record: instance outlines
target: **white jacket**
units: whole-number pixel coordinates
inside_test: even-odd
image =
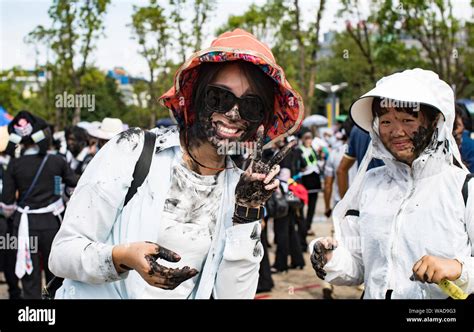
[[[372,169],[366,173],[356,199],[347,208],[351,211],[338,226],[340,244],[334,252],[333,258],[323,267],[327,273],[325,280],[336,285],[352,285],[365,284],[364,298],[385,298],[387,290],[393,290],[391,298],[443,298],[447,297],[436,284],[428,284],[410,280],[413,265],[424,255],[432,255],[452,259],[456,258],[463,262],[462,276],[454,282],[467,293],[474,293],[474,263],[472,241],[474,237],[474,181],[470,181],[468,201],[464,203],[461,190],[466,177],[467,171],[453,165],[449,148],[444,144],[439,144],[434,136],[434,148],[428,148],[413,162],[412,167],[395,160],[382,144],[378,136],[371,133],[373,156],[383,160],[387,166]]]
[[[365,284],[364,298],[384,298],[389,290],[393,291],[391,298],[447,298],[437,285],[410,280],[415,262],[425,255],[430,255],[462,261],[462,272],[460,278],[454,282],[467,293],[474,293],[474,259],[473,255],[474,223],[474,181],[470,181],[468,201],[464,202],[462,195],[462,187],[468,173],[467,169],[454,166],[453,159],[460,160],[460,155],[452,133],[454,121],[454,95],[452,89],[433,72],[416,68],[393,74],[378,81],[376,87],[357,100],[351,107],[351,116],[357,125],[370,132],[372,140],[355,180],[344,197],[334,209],[333,216],[336,237],[340,243],[329,263],[325,267],[328,282],[341,285]],[[371,108],[375,96],[384,101],[399,101],[426,104],[441,112],[432,140],[423,153],[409,166],[396,160],[386,149],[379,138],[378,118],[373,119]],[[372,157],[382,159],[386,166],[364,172]]]
[[[49,260],[49,268],[56,275],[66,278],[62,287],[56,292],[56,298],[143,298],[158,293],[150,291],[150,287],[134,270],[118,275],[112,262],[112,249],[114,245],[139,241],[150,241],[155,242],[160,228],[160,218],[171,180],[171,167],[176,154],[180,152],[179,135],[177,130],[155,130],[157,136],[154,154],[148,177],[132,199],[122,210],[123,201],[132,180],[133,170],[141,152],[144,142],[144,132],[116,137],[103,147],[94,158],[81,178],[67,209],[64,222],[54,240]],[[234,208],[234,193],[241,171],[236,168],[225,170],[224,187],[214,238],[203,266],[198,267],[197,283],[189,298],[210,298],[212,293],[214,298],[253,298],[257,287],[259,266],[263,251],[259,241],[260,227],[258,222],[233,226],[232,219]],[[162,297],[179,297],[179,287],[174,290],[163,290]],[[227,167],[233,165],[229,158]]]

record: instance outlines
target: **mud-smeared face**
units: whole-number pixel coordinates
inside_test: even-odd
[[[391,108],[386,108],[387,112],[379,117],[379,133],[383,144],[396,159],[409,165],[413,162],[430,143],[433,132],[432,124],[429,124],[422,111],[411,114]]]
[[[217,148],[230,142],[240,142],[245,141],[253,136],[262,121],[255,122],[253,119],[245,119],[245,113],[239,109],[239,104],[235,103],[226,112],[218,112],[207,106],[199,112],[199,118],[206,133],[207,139]],[[237,65],[230,64],[220,71],[212,82],[212,86],[220,87],[231,92],[238,98],[242,98],[248,96],[255,96],[256,94],[251,90],[250,85],[246,77],[241,71]]]
[[[76,137],[72,134],[68,134],[70,135],[66,138],[66,142],[68,150],[75,156],[77,156],[81,151],[83,147]]]

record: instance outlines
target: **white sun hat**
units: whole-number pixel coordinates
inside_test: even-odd
[[[123,131],[123,124],[121,120],[117,118],[104,118],[98,128],[93,127],[88,129],[88,133],[92,136],[100,139],[109,140],[115,136]]]
[[[350,114],[355,123],[362,129],[368,132],[371,130],[373,120],[372,109],[372,104],[374,97],[379,97],[388,102],[403,102],[412,105],[416,105],[425,104],[433,107],[438,110],[443,114],[448,130],[452,130],[455,116],[455,104],[453,91],[447,83],[441,80],[435,72],[416,68],[393,74],[383,78],[378,81],[375,88],[371,90],[362,96],[351,105]]]

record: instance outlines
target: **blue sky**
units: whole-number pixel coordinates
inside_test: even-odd
[[[34,48],[24,43],[24,37],[39,24],[48,26],[50,22],[47,12],[51,2],[46,0],[0,0],[0,69],[10,68],[15,65],[30,69],[34,67],[36,59]],[[146,5],[148,0],[112,0],[112,3],[105,17],[105,36],[100,39],[91,59],[99,68],[106,70],[118,66],[122,66],[133,75],[140,76],[146,76],[146,64],[138,53],[138,47],[136,41],[132,40],[130,30],[126,25],[130,23],[133,5]],[[209,45],[216,29],[226,21],[229,15],[243,13],[251,3],[262,4],[265,0],[218,0],[218,6],[204,32],[207,36],[204,45]],[[334,18],[339,6],[339,1],[333,0],[328,0],[328,6],[322,22],[322,32],[334,29],[338,30],[343,25]],[[468,19],[473,15],[469,0],[453,0],[455,7],[455,16]],[[303,11],[304,19],[307,21],[315,15],[316,5],[319,1],[313,0],[300,0]],[[43,48],[38,59],[40,64],[45,62],[46,54]],[[361,0],[367,12],[369,0]],[[162,2],[168,4],[168,0]]]

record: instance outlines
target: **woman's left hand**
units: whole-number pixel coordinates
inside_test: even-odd
[[[417,280],[424,282],[433,283],[439,283],[441,280],[446,279],[453,281],[458,279],[461,275],[462,269],[462,264],[458,261],[454,259],[448,259],[429,255],[425,255],[414,264],[413,269],[413,277]]]
[[[238,183],[235,191],[236,201],[239,205],[255,208],[262,206],[271,196],[274,191],[279,187],[279,180],[274,178],[280,171],[279,164],[293,147],[294,142],[290,142],[279,151],[270,161],[266,163],[262,161],[262,155],[264,132],[264,128],[262,124],[257,131],[257,138],[255,150],[252,153],[252,160],[248,168],[242,175]]]

